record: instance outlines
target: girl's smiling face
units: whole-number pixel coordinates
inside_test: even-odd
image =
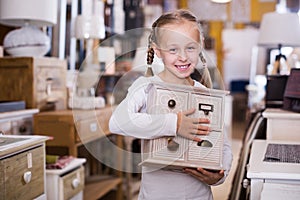
[[[158,43],[154,48],[157,56],[162,59],[165,67],[164,71],[160,75],[165,81],[177,83],[184,83],[185,80],[190,77],[191,74],[194,70],[199,60],[199,54],[201,49],[200,40],[200,33],[198,28],[197,23],[184,20],[177,23],[167,24],[159,28],[158,33]]]

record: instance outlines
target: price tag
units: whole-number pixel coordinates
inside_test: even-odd
[[[96,132],[97,130],[97,123],[91,123],[90,126],[90,131],[92,132]]]
[[[32,153],[28,153],[27,156],[27,162],[28,168],[32,168]]]

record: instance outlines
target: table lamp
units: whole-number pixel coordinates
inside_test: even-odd
[[[78,15],[75,19],[75,25],[74,34],[75,38],[80,39],[84,39],[86,43],[86,62],[90,64],[92,61],[93,55],[92,57],[93,44],[95,39],[104,39],[105,37],[105,30],[104,17],[100,15],[86,15],[88,16],[82,15]]]
[[[44,56],[49,50],[51,46],[50,38],[41,30],[41,27],[54,25],[57,21],[57,14],[58,4],[57,0],[0,0],[0,23],[4,25],[16,27],[21,27],[20,29],[16,29],[8,33],[5,37],[3,42],[4,50],[9,54],[13,56],[32,56],[37,57]]]
[[[79,87],[86,88],[92,88],[97,81],[99,77],[100,67],[98,67],[98,62],[96,57],[97,53],[93,52],[94,40],[97,39],[105,39],[105,29],[104,18],[100,16],[96,15],[86,16],[82,15],[78,15],[75,20],[75,28],[74,32],[77,39],[84,39],[86,43],[86,53],[84,62],[80,64],[82,67],[78,76],[78,81]]]
[[[98,59],[97,55],[98,47],[96,47],[96,51],[94,51],[94,44],[95,40],[104,39],[105,37],[105,28],[104,17],[101,15],[93,15],[78,15],[75,19],[75,24],[73,32],[73,36],[78,39],[84,40],[86,44],[85,50],[86,50],[85,56],[85,60],[81,63],[80,69],[77,75],[77,81],[75,85],[75,91],[69,99],[69,107],[75,109],[89,109],[100,108],[105,106],[105,99],[100,96],[96,96],[96,92],[95,88],[99,80],[100,74],[100,68]]]
[[[281,53],[281,47],[286,46],[291,47],[295,47],[300,46],[300,29],[299,18],[296,13],[283,13],[271,12],[263,15],[262,21],[260,27],[258,42],[258,45],[269,48],[278,48],[279,53],[276,57],[275,63],[280,61],[282,59],[286,60],[286,56]],[[273,73],[279,73],[280,67],[279,65],[274,65]]]

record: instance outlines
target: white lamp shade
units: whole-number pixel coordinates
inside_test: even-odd
[[[258,41],[258,45],[261,46],[272,47],[276,47],[280,44],[283,46],[300,46],[300,29],[299,18],[297,14],[295,13],[282,13],[270,12],[272,13],[267,13],[263,15],[263,18],[261,23]]]
[[[95,15],[89,16],[78,15],[76,18],[75,23],[75,37],[79,39],[86,39],[90,38],[101,39],[105,38],[105,28],[104,19],[103,17],[99,15]]]
[[[17,27],[22,26],[27,23],[28,24],[38,26],[51,26],[57,23],[57,0],[0,0],[0,23],[5,25]]]

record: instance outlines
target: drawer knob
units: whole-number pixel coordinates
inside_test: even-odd
[[[72,185],[73,189],[75,189],[79,186],[80,182],[77,178],[72,181]]]
[[[30,182],[31,180],[32,175],[31,171],[28,171],[23,174],[23,179],[26,184]]]
[[[25,125],[21,125],[19,128],[19,133],[22,133],[20,134],[25,133],[27,132],[27,127]]]
[[[168,101],[168,107],[170,108],[174,108],[176,105],[176,101],[172,99]]]
[[[250,181],[248,179],[244,179],[242,182],[242,184],[243,188],[247,189],[250,184]]]

